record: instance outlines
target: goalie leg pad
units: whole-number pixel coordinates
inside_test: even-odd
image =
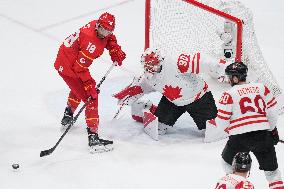
[[[149,100],[145,99],[146,100],[139,99],[138,100],[132,103],[131,108],[131,112],[132,116],[136,116],[143,117],[144,113],[144,109],[150,110],[151,106],[152,108],[153,103]]]
[[[159,140],[158,133],[159,135],[158,130],[158,118],[148,110],[144,110],[143,122],[144,128],[144,132],[149,135],[152,139],[157,140]]]
[[[131,106],[131,111],[132,117],[135,121],[143,123],[144,111],[147,110],[148,110],[153,114],[155,113],[156,107],[152,102],[152,101],[146,99],[144,100],[138,99],[140,100],[135,101]]]
[[[152,139],[157,140],[159,140],[159,135],[163,135],[167,133],[167,130],[170,126],[167,125],[158,121],[158,119],[153,113],[148,110],[145,110],[144,113],[143,123],[144,125],[144,132],[149,135]]]
[[[227,138],[229,136],[228,133],[227,133],[223,130],[217,127],[215,120],[216,119],[211,119],[206,122],[206,126],[204,142],[208,143],[210,142],[214,142]]]

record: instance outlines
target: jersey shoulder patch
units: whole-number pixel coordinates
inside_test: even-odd
[[[180,72],[183,73],[188,72],[196,74],[198,74],[200,70],[200,53],[198,52],[192,55],[185,53],[180,54],[177,60],[177,66]]]
[[[221,97],[219,101],[219,103],[225,105],[229,104],[233,104],[233,98],[232,97],[228,92],[224,92]]]
[[[177,61],[177,66],[180,72],[183,73],[187,72],[189,68],[190,62],[190,55],[188,54],[180,54]]]

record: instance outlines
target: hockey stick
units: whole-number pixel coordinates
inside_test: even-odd
[[[124,99],[123,103],[121,104],[119,109],[117,111],[113,118],[114,119],[119,115],[123,107],[128,103],[128,100],[130,97],[129,96],[125,99]],[[124,103],[126,100],[127,102],[125,103]]]
[[[116,113],[112,119],[113,120],[119,115],[123,107],[127,104],[128,104],[128,100],[130,99],[130,96],[129,96],[123,100],[122,103]],[[130,86],[134,83],[135,79],[135,77],[134,77],[130,85],[128,86]],[[141,79],[143,75],[141,75],[140,77],[139,75],[138,81],[140,81],[140,79]]]
[[[87,101],[81,108],[72,121],[70,125],[66,128],[65,132],[64,132],[56,143],[53,147],[47,150],[44,150],[40,152],[40,157],[43,157],[51,154],[56,148],[70,129],[74,124],[78,118],[81,113],[85,108],[88,104],[91,98],[90,97]],[[114,62],[110,68],[108,70],[97,86],[97,89],[99,89],[101,85],[104,81],[110,72],[117,63],[118,62]]]
[[[51,154],[56,148],[64,137],[68,132],[73,125],[74,124],[81,113],[85,108],[90,100],[89,98],[87,101],[81,108],[77,114],[72,121],[70,125],[66,128],[65,132],[64,132],[56,143],[53,147],[47,150],[44,150],[40,152],[40,157],[46,156]]]
[[[281,140],[279,140],[280,143],[284,143],[284,140],[279,139]]]

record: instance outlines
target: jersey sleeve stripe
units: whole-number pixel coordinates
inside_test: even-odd
[[[80,51],[84,57],[85,57],[92,61],[95,59],[93,58],[92,58],[83,53],[83,51]]]
[[[224,120],[229,120],[231,118],[229,117],[225,117],[218,114],[217,113],[217,117]]]
[[[100,119],[96,117],[92,117],[94,118],[86,118],[86,121],[90,121],[94,120],[98,121]]]
[[[275,99],[275,97],[273,97],[267,104],[268,106],[273,103],[274,103]]]
[[[198,74],[199,73],[200,65],[200,53],[197,53],[197,64],[196,73]]]
[[[75,62],[81,67],[85,69],[88,69],[88,67],[83,66],[76,60]]]
[[[232,120],[231,119],[230,124],[241,121],[253,118],[266,118],[266,115],[262,114],[260,115],[245,116],[234,120]]]
[[[221,109],[218,109],[218,112],[223,113],[221,114],[232,115],[232,112],[225,111]]]
[[[67,99],[75,103],[79,104],[81,102],[79,101],[78,101],[72,98],[69,98]]]
[[[261,123],[268,122],[267,118],[266,120],[260,120],[250,121],[235,125],[231,126],[225,129],[228,131],[229,131],[236,128],[249,125],[257,123]]]
[[[276,105],[278,103],[276,102],[275,102],[269,106],[268,105],[268,109]]]
[[[282,184],[283,186],[283,182],[281,181],[276,181],[269,184],[270,189],[272,187],[273,188],[275,188],[271,186],[279,185],[281,186]]]
[[[191,69],[193,74],[194,72],[195,74],[195,64],[194,59],[195,55],[192,60]]]
[[[200,64],[199,66],[200,62],[200,53],[196,53],[193,57],[192,62],[192,72],[198,74],[199,72],[199,68]]]

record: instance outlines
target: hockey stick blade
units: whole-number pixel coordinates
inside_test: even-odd
[[[75,117],[72,123],[67,127],[65,131],[61,136],[54,146],[51,148],[47,150],[44,150],[40,152],[40,157],[43,157],[51,154],[56,148],[67,133],[69,130],[73,125],[76,121],[78,117],[83,110],[86,106],[89,101],[89,99],[82,107]]]
[[[40,157],[43,157],[51,154],[55,149],[54,146],[53,148],[46,150],[41,151],[40,153]]]

